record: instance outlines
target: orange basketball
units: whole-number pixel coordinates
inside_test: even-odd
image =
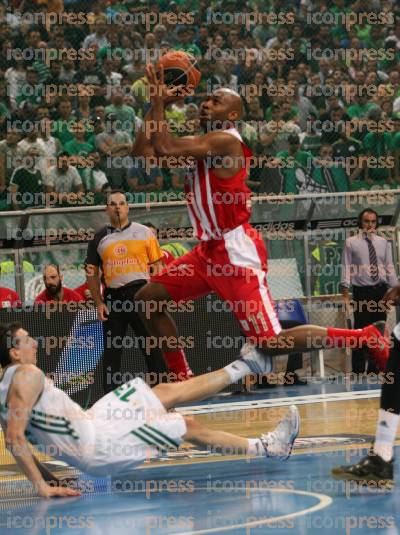
[[[197,88],[201,79],[201,73],[197,67],[197,59],[192,55],[183,51],[170,51],[161,57],[157,65],[157,69],[164,67],[164,80],[166,85],[173,86],[183,85],[193,90]]]

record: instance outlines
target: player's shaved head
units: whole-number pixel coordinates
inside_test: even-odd
[[[243,100],[237,92],[229,88],[218,88],[205,98],[200,107],[199,117],[202,128],[209,131],[217,128],[221,128],[221,124],[228,125],[224,127],[230,127],[242,119],[244,112]]]
[[[244,109],[242,99],[240,95],[235,91],[229,88],[220,88],[213,92],[216,96],[221,96],[226,103],[228,108],[228,112],[236,112],[238,115],[238,119],[241,119],[244,113]]]

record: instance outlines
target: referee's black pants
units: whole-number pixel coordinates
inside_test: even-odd
[[[359,329],[377,321],[386,321],[387,313],[384,311],[379,311],[379,302],[385,294],[388,287],[385,283],[381,283],[374,286],[353,286],[353,301],[355,302],[354,319],[354,328]],[[355,373],[361,373],[365,372],[365,354],[366,350],[363,348],[361,349],[353,349],[352,354],[352,371]],[[378,369],[372,359],[368,356],[368,372],[373,373],[378,373]]]
[[[105,394],[121,385],[121,359],[124,346],[131,348],[136,346],[127,343],[126,332],[129,324],[135,333],[137,345],[146,359],[147,371],[157,378],[154,384],[159,383],[159,374],[167,371],[162,352],[159,348],[150,349],[147,355],[146,350],[146,339],[149,335],[138,313],[140,304],[135,299],[135,295],[141,287],[145,285],[146,281],[133,284],[129,284],[117,289],[109,288],[105,290],[104,301],[109,311],[109,317],[103,324],[103,339],[104,343],[103,364],[103,388]]]

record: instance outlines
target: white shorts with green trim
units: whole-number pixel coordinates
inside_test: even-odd
[[[183,416],[176,412],[168,413],[158,398],[142,379],[136,378],[109,393],[94,404],[92,408],[87,411],[93,419],[95,431],[95,443],[94,454],[91,460],[85,468],[86,473],[97,475],[121,475],[129,473],[139,464],[147,459],[159,456],[169,450],[177,450],[187,430]]]

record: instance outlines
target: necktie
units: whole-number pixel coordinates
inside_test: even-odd
[[[374,246],[370,238],[366,236],[365,238],[367,242],[368,246],[369,253],[370,273],[370,275],[373,281],[377,281],[379,278],[377,259],[376,251]]]

